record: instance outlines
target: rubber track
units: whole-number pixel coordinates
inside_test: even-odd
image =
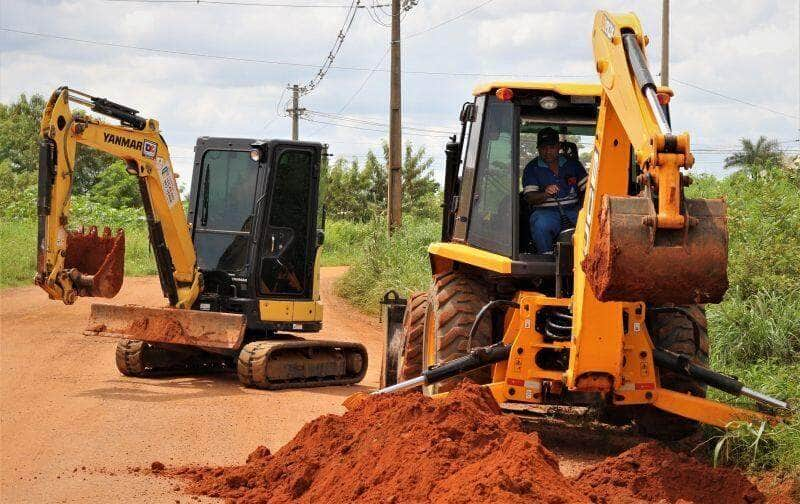
[[[428,293],[424,291],[412,293],[408,300],[402,325],[404,342],[402,353],[399,357],[397,382],[403,381],[419,376],[422,371],[422,351],[424,326],[427,310],[429,306]]]
[[[333,379],[328,379],[319,381],[307,380],[292,382],[272,382],[268,380],[266,374],[267,362],[270,352],[276,348],[266,342],[251,342],[244,346],[240,352],[237,361],[237,373],[240,383],[248,387],[270,390],[275,390],[318,387],[325,386],[347,385],[357,383],[363,379],[368,366],[368,353],[363,353],[363,368],[360,374],[352,377]],[[336,342],[336,346],[343,346],[348,344],[342,342]],[[298,342],[287,342],[288,346]],[[317,341],[318,345],[326,342]]]
[[[126,339],[118,342],[116,346],[115,357],[117,369],[125,376],[137,377],[142,376],[146,373],[143,357],[144,342],[137,340],[132,340]]]
[[[478,312],[489,300],[486,284],[477,278],[456,270],[435,276],[432,290],[429,297],[433,316],[437,365],[464,355],[467,351],[467,338]],[[484,317],[471,343],[474,348],[491,344],[491,317]],[[491,378],[491,368],[487,367],[473,372],[465,376],[478,383],[488,383]],[[461,381],[463,377],[446,380],[433,387],[434,392],[443,392],[451,389]]]

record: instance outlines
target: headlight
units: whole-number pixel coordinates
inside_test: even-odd
[[[552,110],[558,107],[558,101],[555,97],[551,96],[547,96],[540,98],[539,103],[542,108],[546,110]]]
[[[259,162],[261,157],[261,150],[257,148],[254,148],[250,150],[250,156],[251,160],[255,162]]]

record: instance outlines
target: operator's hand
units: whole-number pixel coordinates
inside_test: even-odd
[[[559,191],[559,187],[555,184],[551,184],[551,185],[546,186],[544,191],[546,195],[551,197],[555,196],[558,192]]]

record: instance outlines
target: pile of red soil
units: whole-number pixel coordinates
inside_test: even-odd
[[[496,502],[590,503],[559,471],[556,457],[541,445],[536,434],[524,434],[517,418],[503,415],[487,390],[466,382],[443,400],[433,400],[414,392],[373,396],[356,409],[341,416],[325,415],[305,425],[295,438],[273,455],[263,446],[251,454],[245,466],[218,468],[181,468],[167,472],[190,480],[183,490],[192,493],[227,498],[236,502],[332,502],[449,503]]]
[[[399,503],[431,502],[436,503],[635,503],[640,502],[753,503],[764,502],[764,497],[738,470],[713,469],[685,455],[675,453],[656,443],[643,444],[585,470],[573,481],[560,474],[557,457],[542,445],[536,433],[525,434],[519,419],[503,414],[488,391],[467,381],[443,399],[432,399],[413,392],[371,396],[354,410],[343,415],[325,415],[305,425],[294,439],[273,455],[263,445],[250,454],[244,466],[208,468],[189,467],[168,469],[159,473],[185,479],[184,492],[225,498],[236,503],[340,502]]]
[[[739,470],[726,468],[711,468],[686,454],[674,452],[655,442],[642,444],[584,470],[576,477],[576,483],[585,487],[585,492],[594,502],[610,504],[640,502],[673,502],[684,501],[707,504],[752,503],[765,503],[765,497]]]

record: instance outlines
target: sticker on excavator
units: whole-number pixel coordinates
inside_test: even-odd
[[[92,304],[88,328],[83,334],[139,340],[150,342],[188,345],[200,347],[228,349],[237,349],[241,346],[245,328],[245,319],[243,315],[168,308],[150,308],[130,305],[125,306],[102,304]]]
[[[727,273],[728,239],[725,201],[710,199],[685,200],[684,211],[690,225],[678,230],[655,229],[645,223],[655,220],[655,211],[651,198],[606,195],[603,199],[598,221],[598,241],[581,264],[593,293],[601,301],[645,302],[655,304],[719,303],[728,287]]]
[[[114,236],[108,227],[104,228],[102,235],[98,235],[97,228],[93,225],[86,234],[83,228],[68,232],[64,268],[77,270],[80,275],[76,275],[76,285],[79,296],[112,298],[117,294],[122,286],[124,275],[124,264],[125,240],[124,231],[120,228]]]

